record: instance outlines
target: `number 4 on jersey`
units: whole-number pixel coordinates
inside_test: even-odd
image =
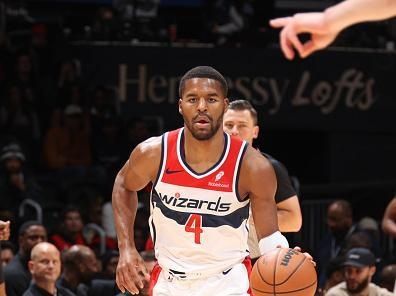
[[[187,232],[191,232],[195,234],[195,242],[196,244],[200,244],[201,243],[200,240],[201,233],[203,232],[202,227],[202,216],[197,214],[191,214],[186,223],[185,227],[185,231]]]

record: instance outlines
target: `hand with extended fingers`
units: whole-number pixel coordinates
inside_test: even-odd
[[[338,35],[339,31],[331,28],[331,26],[327,24],[325,14],[321,12],[315,13],[300,13],[293,16],[274,19],[270,21],[270,25],[275,28],[281,28],[280,37],[280,45],[283,53],[287,59],[292,60],[295,56],[295,50],[301,58],[305,58],[317,50],[323,49],[333,42]],[[304,43],[297,36],[304,33],[310,34],[310,39]]]
[[[120,255],[116,273],[116,282],[120,290],[124,293],[128,290],[132,295],[139,294],[139,292],[144,286],[144,282],[149,282],[150,276],[146,268],[143,260],[136,249],[137,248],[131,248],[121,249],[120,247]]]

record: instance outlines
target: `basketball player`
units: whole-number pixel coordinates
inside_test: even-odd
[[[120,253],[116,276],[117,283],[122,292],[126,290],[136,295],[143,286],[143,280],[148,280],[148,275],[142,259],[136,249],[133,238],[133,227],[137,204],[137,191],[145,187],[147,183],[152,182],[150,227],[155,247],[155,252],[159,265],[152,271],[150,284],[154,296],[202,295],[202,290],[207,295],[248,295],[249,284],[248,277],[249,270],[247,238],[248,233],[247,222],[249,214],[249,201],[256,224],[256,230],[261,254],[271,250],[278,246],[287,247],[288,243],[286,239],[278,230],[276,207],[274,200],[276,188],[276,178],[271,164],[261,153],[244,142],[223,132],[223,116],[228,104],[226,79],[212,67],[200,66],[190,70],[182,77],[179,87],[179,112],[184,118],[184,127],[142,142],[133,150],[129,159],[117,175],[113,190],[113,207]]]
[[[281,232],[296,232],[300,230],[302,222],[301,212],[298,197],[293,187],[287,169],[278,161],[265,153],[264,155],[271,163],[274,169],[277,180],[277,188],[275,196],[275,200],[277,207],[278,227]],[[227,110],[224,115],[223,124],[223,129],[231,135],[239,137],[252,145],[254,139],[257,139],[259,132],[259,127],[257,124],[257,112],[248,100],[237,100],[230,102]],[[257,238],[254,228],[253,220],[250,216],[249,223],[249,237],[248,242],[250,253],[250,257],[254,259],[260,256]]]
[[[387,234],[393,238],[396,238],[396,196],[392,198],[392,199],[387,206],[384,213],[382,220],[382,230]]]
[[[361,22],[381,20],[396,16],[396,1],[392,0],[346,0],[338,4],[330,7],[323,12],[298,13],[293,16],[274,19],[270,21],[270,25],[275,28],[282,28],[280,35],[280,43],[282,51],[287,59],[292,60],[295,55],[294,50],[296,50],[302,59],[318,50],[323,49],[332,43],[339,33],[344,29],[350,26]],[[302,33],[309,33],[311,36],[309,41],[302,43],[297,36]]]

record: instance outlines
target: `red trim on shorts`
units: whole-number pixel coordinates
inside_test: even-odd
[[[247,292],[249,295],[253,296],[250,286],[250,277],[252,269],[252,266],[251,259],[248,255],[248,257],[246,257],[242,263],[244,264],[247,270],[249,282],[249,288]]]
[[[156,284],[158,280],[160,274],[162,270],[162,269],[157,263],[154,267],[150,275],[149,293],[149,296],[151,296],[153,295],[153,291],[154,287]]]

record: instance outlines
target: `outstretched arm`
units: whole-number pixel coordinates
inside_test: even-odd
[[[134,237],[134,224],[137,207],[137,191],[142,189],[151,181],[155,179],[159,167],[161,148],[160,138],[152,138],[138,145],[133,151],[129,159],[118,173],[113,187],[112,202],[116,229],[120,254],[120,258],[117,266],[116,277],[116,281],[118,286],[122,292],[128,291],[132,293],[139,293],[139,289],[143,288],[143,279],[149,280],[149,276],[145,267],[144,263],[135,246]]]
[[[295,55],[294,50],[298,52],[300,57],[304,58],[316,51],[324,48],[331,44],[340,32],[344,29],[354,24],[367,21],[372,21],[381,20],[396,16],[396,0],[346,0],[327,9],[323,12],[299,13],[292,16],[270,20],[270,25],[275,28],[282,28],[280,35],[280,42],[281,48],[286,58],[293,59]],[[312,37],[309,41],[303,43],[298,39],[297,35],[303,33],[309,33]]]

